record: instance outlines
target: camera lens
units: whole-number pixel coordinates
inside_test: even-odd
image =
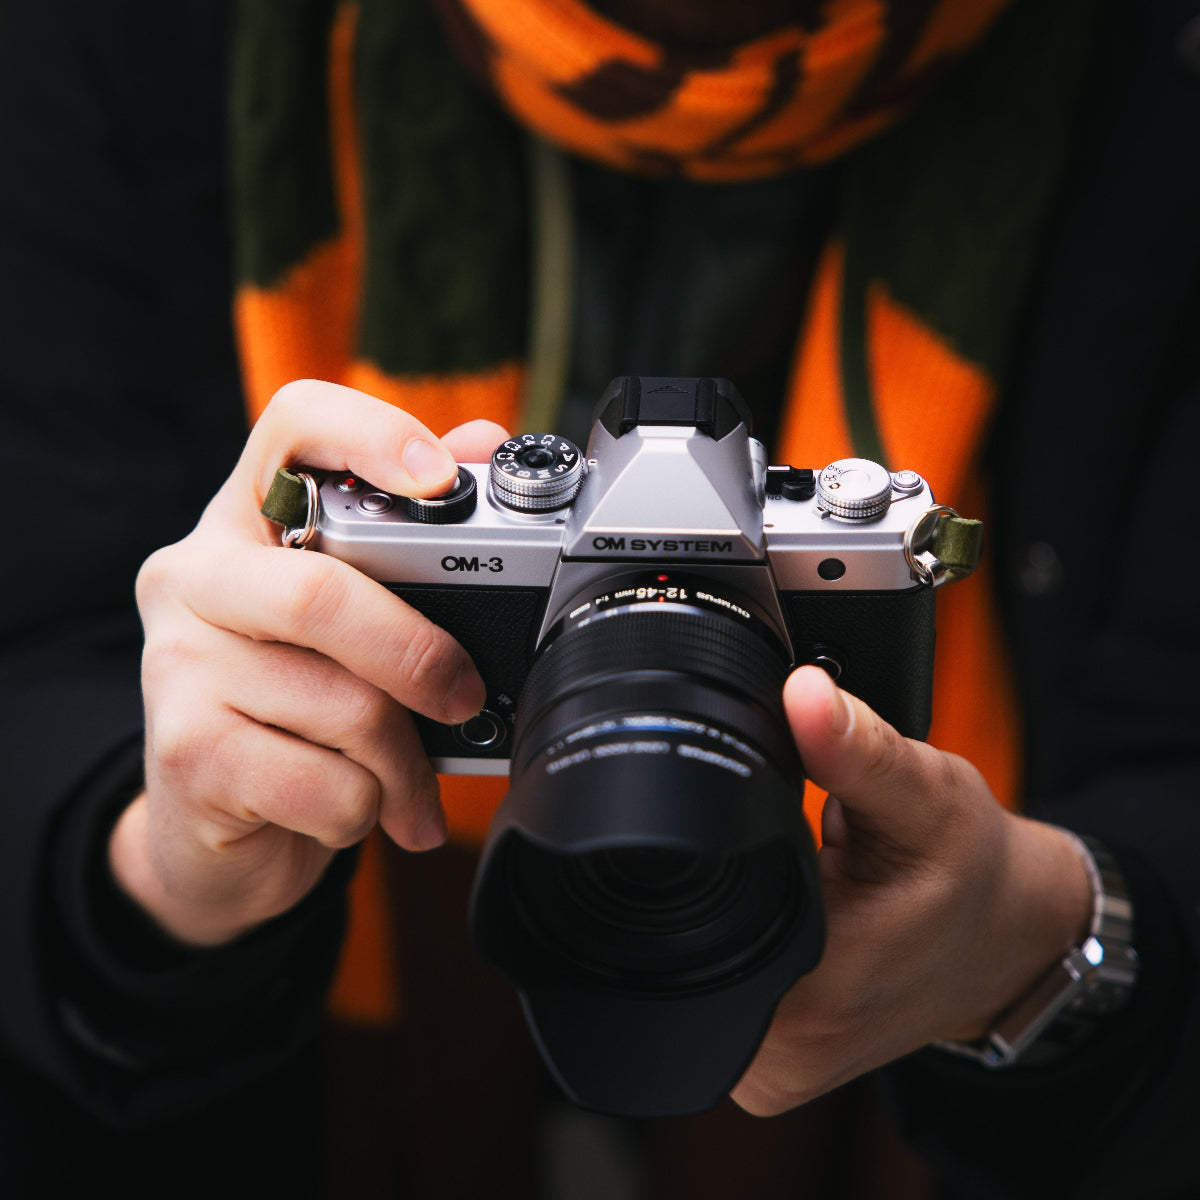
[[[515,973],[552,970],[560,982],[647,997],[686,994],[730,985],[768,967],[820,915],[805,853],[811,851],[800,805],[802,771],[782,710],[781,692],[790,664],[779,640],[746,602],[702,580],[637,573],[617,580],[570,609],[540,650],[519,702],[508,807],[514,830],[495,847],[496,864],[485,882],[505,930],[476,920],[484,943],[497,932],[494,958]]]
[[[657,847],[604,850],[578,856],[550,856],[524,842],[515,844],[509,863],[511,891],[524,919],[544,953],[560,964],[572,978],[648,996],[685,993],[735,979],[778,948],[799,898],[784,848],[778,844],[749,854],[704,854]]]

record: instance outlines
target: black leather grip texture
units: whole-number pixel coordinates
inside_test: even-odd
[[[449,632],[470,655],[488,688],[488,707],[503,716],[516,701],[530,668],[536,635],[548,594],[547,588],[518,588],[475,586],[448,587],[392,584],[388,588],[406,603]],[[450,727],[419,716],[415,719],[426,751],[433,757],[497,757],[497,750],[476,751],[456,739]]]
[[[809,592],[784,594],[784,610],[789,622],[798,663],[809,661],[808,650],[815,646],[832,646],[845,666],[838,684],[864,701],[905,736],[924,740],[928,733],[931,716],[934,643],[934,590],[923,585],[897,592]]]

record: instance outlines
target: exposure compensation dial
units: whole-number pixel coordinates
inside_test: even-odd
[[[871,520],[886,512],[891,500],[893,484],[891,474],[880,464],[861,458],[845,458],[829,464],[821,472],[817,480],[818,504],[832,516],[846,520]]]

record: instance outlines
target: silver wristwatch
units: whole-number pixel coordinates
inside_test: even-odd
[[[1093,896],[1093,915],[1087,939],[1074,948],[1023,997],[1002,1014],[993,1029],[977,1042],[941,1041],[934,1043],[938,1049],[969,1058],[989,1068],[1046,1064],[1087,1038],[1102,1018],[1122,1008],[1137,981],[1138,957],[1132,945],[1133,913],[1125,882],[1115,861],[1096,840],[1064,830],[1074,843],[1089,873]]]

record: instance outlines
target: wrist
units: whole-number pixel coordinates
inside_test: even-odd
[[[1133,913],[1126,886],[1116,862],[1098,842],[1047,825],[1072,848],[1087,877],[1090,900],[1086,927],[1066,951],[995,1017],[984,1034],[962,1041],[951,1039],[937,1043],[938,1047],[988,1066],[1043,1065],[1059,1057],[1065,1050],[1087,1039],[1103,1018],[1124,1006],[1138,976],[1138,956],[1132,945]]]
[[[1005,813],[1004,867],[993,893],[990,918],[980,924],[974,966],[981,979],[972,1018],[943,1036],[967,1042],[984,1037],[1001,1015],[1036,986],[1037,982],[1086,936],[1092,913],[1092,889],[1089,876],[1070,835],[1055,826]]]
[[[166,935],[185,946],[193,948],[212,948],[233,940],[253,925],[230,905],[205,903],[194,897],[180,895],[178,890],[169,886],[158,869],[152,846],[147,795],[143,792],[128,805],[114,825],[108,844],[108,867],[117,888],[151,919]]]

